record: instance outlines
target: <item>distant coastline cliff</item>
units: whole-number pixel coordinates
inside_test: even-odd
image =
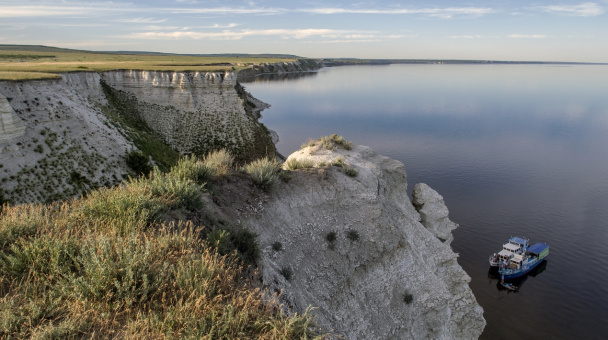
[[[214,187],[215,196],[205,193],[204,217],[244,227],[257,234],[262,256],[258,263],[264,290],[281,293],[280,298],[286,309],[300,313],[312,306],[321,330],[349,339],[469,339],[479,337],[485,325],[483,312],[468,286],[470,278],[457,263],[457,255],[449,248],[455,223],[451,222],[441,196],[423,183],[415,186],[413,202],[407,195],[407,176],[402,163],[377,154],[368,147],[355,146],[351,149],[328,150],[312,145],[293,153],[288,159],[315,163],[311,168],[290,172],[291,180],[282,183],[269,193],[257,189],[238,176]],[[128,154],[138,149],[159,167],[170,167],[172,159],[184,154],[204,154],[212,149],[226,148],[241,162],[274,155],[276,151],[269,130],[258,122],[259,112],[269,105],[254,98],[239,85],[236,78],[266,73],[307,72],[322,67],[318,61],[298,61],[293,63],[265,64],[240,72],[217,72],[119,71],[66,73],[58,80],[0,81],[0,178],[2,182],[1,198],[14,204],[58,201],[81,195],[97,188],[116,185],[133,174],[127,165]],[[341,163],[355,169],[356,176],[347,176],[340,167],[330,165]]]

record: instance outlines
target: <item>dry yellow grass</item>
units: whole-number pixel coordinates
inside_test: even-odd
[[[220,244],[226,244],[229,233],[223,233],[214,241],[207,239],[202,226],[195,226],[191,221],[162,224],[157,215],[187,198],[178,185],[167,186],[158,180],[141,178],[117,187],[93,192],[86,197],[49,205],[2,205],[0,213],[0,339],[42,338],[205,339],[323,339],[324,335],[316,333],[310,313],[287,315],[275,299],[270,299],[271,294],[255,287],[255,282],[235,252],[220,253]],[[173,178],[183,184],[201,191],[189,178]]]
[[[200,71],[204,72],[238,70],[244,69],[260,63],[271,63],[295,60],[291,59],[241,57],[205,57],[181,55],[120,54],[85,52],[76,51],[72,52],[50,52],[19,50],[0,50],[0,80],[15,80],[44,79],[56,77],[58,73],[81,71],[103,71],[123,69],[165,71]]]

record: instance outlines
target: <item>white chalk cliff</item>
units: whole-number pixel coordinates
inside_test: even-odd
[[[0,94],[0,141],[8,141],[22,136],[25,132],[25,125],[15,114],[14,110],[10,105],[8,101],[4,96]]]
[[[413,204],[407,194],[407,176],[402,163],[377,154],[367,147],[356,146],[351,150],[328,151],[317,147],[301,149],[289,157],[313,160],[318,165],[314,169],[293,171],[291,180],[278,186],[270,194],[246,192],[252,188],[234,187],[238,194],[218,206],[210,196],[205,207],[256,232],[263,251],[259,266],[263,284],[272,291],[282,291],[281,299],[291,311],[304,312],[308,306],[314,307],[318,327],[348,339],[473,339],[479,337],[484,327],[483,312],[468,286],[470,278],[457,263],[457,256],[450,247],[451,231],[457,225],[449,220],[448,211],[440,195],[425,185],[415,186]],[[198,150],[210,144],[243,149],[243,153],[257,152],[246,147],[269,136],[256,125],[256,108],[263,106],[237,86],[235,74],[131,71],[62,74],[62,79],[18,82],[0,81],[0,176],[2,183],[0,194],[14,203],[53,201],[75,196],[95,187],[118,184],[127,170],[124,156],[135,145],[120,128],[112,124],[102,109],[110,107],[144,124],[168,144],[181,151]],[[358,171],[357,177],[348,177],[339,167],[327,165],[340,158]],[[272,245],[282,244],[281,251]]]
[[[427,209],[422,219],[407,195],[406,173],[402,163],[377,154],[368,147],[357,146],[350,150],[329,151],[316,147],[303,149],[288,157],[311,160],[322,168],[294,172],[291,181],[279,186],[271,195],[252,203],[250,207],[235,207],[241,222],[256,232],[264,251],[261,267],[263,281],[271,290],[282,291],[282,299],[293,311],[302,312],[309,306],[314,306],[319,326],[347,339],[473,339],[479,337],[485,325],[482,308],[478,305],[468,285],[470,278],[457,263],[457,256],[447,243],[437,237],[446,238],[455,224],[444,223],[447,216],[447,208],[439,206],[439,195],[426,185],[417,186],[418,196],[431,198],[428,204],[418,202]],[[356,177],[348,177],[337,167],[326,166],[340,157],[359,172]],[[425,219],[443,221],[429,230],[421,221]],[[282,244],[282,250],[272,249],[276,241]]]
[[[275,152],[271,134],[257,121],[260,109],[267,105],[250,96],[237,82],[235,72],[168,72],[120,70],[100,73],[92,72],[79,72],[63,74],[61,79],[26,81],[0,81],[0,179],[3,183],[0,194],[14,203],[54,201],[80,195],[90,189],[119,183],[128,172],[124,156],[136,146],[121,127],[116,125],[103,111],[110,111],[129,121],[178,152],[202,154],[218,148],[226,148],[239,159],[262,157]]]

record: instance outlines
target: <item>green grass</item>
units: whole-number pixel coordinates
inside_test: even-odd
[[[358,170],[350,165],[346,164],[345,160],[343,157],[339,157],[330,165],[335,166],[341,168],[342,172],[350,177],[356,177],[358,174]]]
[[[209,57],[205,56],[192,56],[172,54],[125,54],[105,53],[58,49],[53,48],[33,50],[27,46],[18,46],[3,50],[0,45],[0,80],[21,80],[36,79],[59,78],[58,73],[81,71],[85,70],[98,72],[123,69],[136,70],[171,71],[191,71],[210,72],[238,70],[244,69],[260,63],[273,63],[297,60],[289,58],[240,57],[232,56]]]
[[[330,135],[332,136],[324,136],[320,138],[315,140],[309,139],[306,143],[302,144],[301,148],[310,147],[317,145],[321,145],[324,149],[332,151],[338,149],[336,148],[341,148],[347,150],[351,150],[353,146],[352,142],[345,140],[342,136],[335,134]]]
[[[279,173],[281,170],[281,164],[274,160],[271,160],[267,158],[263,158],[254,161],[250,163],[243,166],[243,171],[251,176],[255,184],[263,190],[268,192],[276,185],[280,178]]]
[[[284,164],[285,169],[287,170],[291,170],[306,169],[312,168],[316,165],[313,159],[305,159],[289,158]]]
[[[223,231],[208,233],[190,221],[165,224],[161,215],[173,209],[183,209],[193,198],[192,193],[201,193],[203,188],[189,176],[184,176],[180,166],[165,174],[155,171],[152,177],[133,179],[120,186],[93,191],[86,197],[67,202],[44,205],[25,204],[14,206],[5,205],[0,216],[0,338],[114,338],[137,339],[147,338],[290,339],[310,339],[323,337],[314,333],[311,314],[287,314],[262,290],[254,288],[254,279],[247,274],[244,264],[254,263],[259,254],[254,234],[241,228],[230,233]],[[226,247],[211,246],[224,242]]]

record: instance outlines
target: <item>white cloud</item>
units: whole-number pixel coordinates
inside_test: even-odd
[[[546,38],[546,35],[536,34],[511,34],[507,36],[508,38],[517,39],[542,39]]]
[[[46,17],[69,16],[97,16],[104,13],[117,12],[122,12],[133,8],[129,5],[125,6],[115,2],[110,3],[98,2],[92,2],[88,3],[80,3],[73,5],[22,5],[0,4],[0,17],[10,18],[33,17]]]
[[[280,8],[244,8],[222,7],[218,7],[214,8],[177,8],[169,9],[172,13],[177,14],[250,14],[267,15],[271,15],[282,14],[287,12],[287,10]]]
[[[448,38],[453,39],[483,39],[483,36],[481,35],[453,35],[448,37]]]
[[[574,16],[580,16],[584,17],[597,16],[604,14],[606,12],[605,8],[596,3],[591,2],[588,2],[577,5],[558,5],[542,6],[534,7],[546,12]]]
[[[295,11],[306,13],[319,14],[384,14],[395,15],[418,14],[422,14],[436,17],[449,18],[453,17],[455,15],[471,15],[478,16],[495,12],[492,8],[472,7],[449,7],[447,8],[431,8],[409,9],[402,8],[381,10],[375,9],[357,9],[335,8],[317,8],[299,9]]]
[[[167,19],[163,19],[145,18],[131,18],[133,19],[128,19],[118,20],[118,22],[131,23],[145,23],[147,24],[162,23],[168,20]]]
[[[236,40],[251,36],[275,36],[284,39],[303,39],[313,37],[318,37],[332,39],[351,40],[372,39],[376,38],[375,32],[350,30],[316,29],[268,29],[264,30],[245,30],[235,31],[225,30],[221,32],[174,31],[160,32],[161,31],[133,33],[125,37],[135,39],[187,39],[200,40],[204,39],[219,40]],[[393,39],[400,36],[391,36]]]

